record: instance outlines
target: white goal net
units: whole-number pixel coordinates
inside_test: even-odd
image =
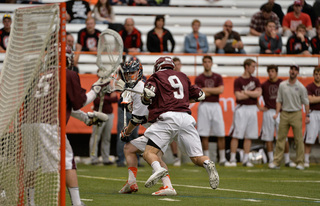
[[[58,3],[44,6],[16,9],[10,35],[9,43],[0,77],[0,201],[0,205],[12,206],[17,205],[58,205],[60,185],[60,143],[59,120],[59,35],[60,15]]]

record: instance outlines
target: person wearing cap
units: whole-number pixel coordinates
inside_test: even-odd
[[[302,104],[306,105],[305,106],[305,122],[307,125],[310,121],[309,116],[309,103],[308,94],[306,89],[302,83],[297,79],[299,72],[299,66],[295,64],[290,66],[289,75],[289,79],[280,83],[276,101],[276,113],[272,118],[276,119],[280,112],[280,120],[278,134],[278,138],[276,142],[276,146],[273,163],[269,164],[269,168],[274,169],[279,169],[283,156],[286,140],[287,135],[290,127],[292,127],[296,149],[296,169],[303,170],[304,168],[304,146],[302,132]]]
[[[299,24],[303,24],[306,26],[306,30],[308,34],[309,37],[311,37],[315,36],[315,32],[312,27],[312,22],[310,17],[308,14],[304,13],[301,11],[302,7],[302,4],[300,0],[295,0],[294,3],[292,12],[288,12],[285,16],[282,23],[283,29],[283,35],[286,36],[290,36],[295,32],[297,27]]]
[[[315,27],[317,18],[316,12],[317,11],[313,9],[313,6],[307,3],[306,0],[300,0],[301,5],[302,9],[301,12],[308,14],[312,22],[313,27]],[[294,3],[290,5],[287,10],[287,13],[294,11]]]
[[[8,45],[8,43],[11,27],[12,22],[11,15],[9,14],[5,14],[3,17],[3,23],[4,27],[0,30],[0,51],[5,51]]]

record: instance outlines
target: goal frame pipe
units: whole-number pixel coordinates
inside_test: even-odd
[[[61,154],[60,158],[60,206],[65,206],[66,202],[66,173],[65,169],[66,135],[66,101],[67,103],[66,96],[66,3],[64,2],[60,4],[60,44],[61,48],[60,57],[60,102],[59,106],[60,110],[60,130],[61,134],[60,141],[61,141],[60,150]]]

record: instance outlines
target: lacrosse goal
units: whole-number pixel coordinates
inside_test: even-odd
[[[60,178],[64,172],[64,168],[60,160],[64,160],[63,151],[60,141],[64,139],[64,135],[62,129],[66,122],[59,119],[61,115],[59,111],[66,111],[60,108],[60,102],[65,105],[65,98],[60,100],[60,89],[65,83],[61,84],[64,80],[60,76],[60,68],[62,73],[64,68],[61,64],[65,59],[65,42],[65,35],[62,39],[60,28],[66,28],[61,25],[60,4],[50,4],[42,6],[23,8],[15,10],[7,51],[0,77],[0,185],[1,194],[0,205],[50,205],[55,206],[60,204],[60,189],[65,187],[65,183]]]

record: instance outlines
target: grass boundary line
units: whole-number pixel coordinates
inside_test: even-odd
[[[300,199],[311,200],[316,201],[320,201],[320,199],[307,197],[293,196],[281,194],[268,193],[264,192],[249,191],[241,190],[229,189],[217,188],[216,190],[233,192],[242,193],[247,193],[263,195],[275,196],[282,197]],[[106,180],[115,181],[126,181],[123,179],[119,179],[103,177],[97,177],[93,176],[81,175],[78,174],[78,177],[80,177],[94,179]],[[212,188],[210,187],[196,186],[190,185],[172,184],[173,186],[184,187],[202,189],[208,189],[212,190]],[[143,183],[146,181],[138,181],[137,182]]]

